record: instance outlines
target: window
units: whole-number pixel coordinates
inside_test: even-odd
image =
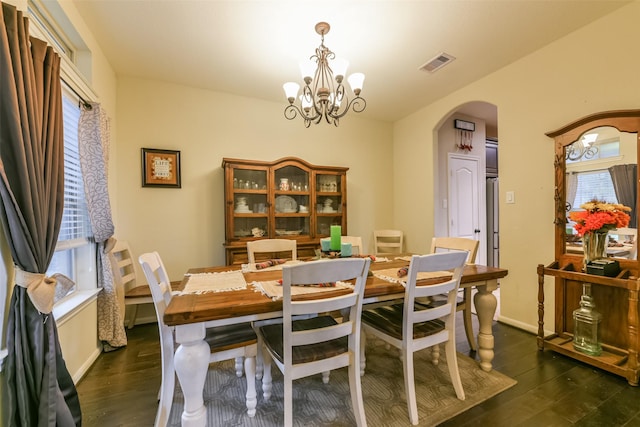
[[[96,272],[95,251],[84,191],[79,155],[78,140],[78,123],[80,115],[79,98],[70,92],[63,91],[64,151],[65,183],[64,208],[62,222],[55,253],[46,274],[61,273],[72,279],[77,285],[67,292],[59,288],[56,293],[56,302],[76,290],[95,289],[97,281]]]
[[[608,170],[593,170],[595,171],[578,172],[578,184],[576,196],[572,204],[573,210],[579,209],[580,205],[589,201],[595,199],[612,203],[618,203],[610,173]]]

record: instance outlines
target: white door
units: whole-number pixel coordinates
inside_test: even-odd
[[[486,264],[486,250],[484,236],[486,232],[480,225],[485,215],[481,215],[481,205],[480,201],[485,189],[479,186],[479,174],[480,158],[467,155],[462,156],[451,152],[448,157],[448,196],[449,204],[448,215],[449,237],[461,237],[473,239],[480,241],[476,263]]]

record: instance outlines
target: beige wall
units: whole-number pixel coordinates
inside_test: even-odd
[[[365,120],[353,114],[346,116],[339,127],[320,125],[306,129],[301,120],[288,121],[282,116],[286,101],[275,103],[159,82],[123,77],[118,79],[118,131],[116,136],[117,172],[113,177],[116,187],[115,198],[117,206],[116,236],[129,242],[135,254],[158,250],[173,281],[178,280],[188,268],[224,264],[224,218],[222,157],[265,160],[273,160],[294,155],[316,165],[348,166],[348,234],[362,236],[365,246],[370,248],[372,229],[393,226],[392,166],[392,124]],[[141,187],[141,147],[181,150],[182,189]]]
[[[417,210],[401,210],[397,202],[394,214],[395,225],[418,239],[408,239],[409,251],[428,251],[428,239],[421,238],[433,235],[432,196],[427,190],[416,199],[414,190],[401,184],[409,180],[422,182],[426,189],[434,186],[433,170],[422,166],[431,162],[440,121],[465,102],[481,100],[494,104],[498,107],[498,132],[500,152],[500,225],[501,266],[510,270],[508,275],[501,283],[501,320],[534,331],[537,327],[537,286],[536,265],[553,262],[554,175],[553,162],[553,142],[544,134],[580,117],[600,111],[640,107],[640,58],[637,54],[637,23],[640,18],[640,2],[635,2],[505,68],[454,93],[394,124],[394,196],[397,201],[415,198]],[[552,279],[546,284],[547,326],[552,329],[553,313]],[[516,204],[504,204],[506,191],[514,191]],[[414,156],[400,158],[398,153],[414,152]]]

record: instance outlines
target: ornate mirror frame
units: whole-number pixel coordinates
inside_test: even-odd
[[[581,118],[557,130],[546,133],[548,137],[553,138],[555,142],[555,158],[554,162],[555,168],[555,257],[562,267],[571,263],[577,272],[581,270],[582,256],[567,253],[565,244],[566,236],[567,213],[566,208],[566,188],[565,184],[566,164],[565,159],[566,147],[576,141],[586,132],[594,128],[606,126],[614,127],[621,132],[636,133],[636,164],[638,162],[640,143],[640,110],[618,110],[598,113]],[[627,260],[618,258],[622,269],[630,270],[636,276],[640,270],[640,260]],[[640,212],[640,196],[636,203],[636,213]]]

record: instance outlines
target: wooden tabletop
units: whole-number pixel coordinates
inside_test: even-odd
[[[282,300],[273,301],[268,297],[248,286],[247,289],[222,292],[214,292],[199,294],[189,294],[173,296],[171,302],[165,311],[164,320],[166,324],[172,326],[251,315],[282,311]],[[508,274],[508,270],[480,265],[467,265],[464,269],[460,285],[503,278]],[[404,288],[401,284],[389,282],[371,275],[367,280],[365,290],[365,298],[371,298],[404,293]],[[281,278],[281,270],[260,272],[244,273],[246,282],[276,280]],[[371,263],[371,271],[407,266],[409,262],[400,260],[396,260],[388,262]],[[221,272],[240,269],[240,266],[222,266],[218,267],[192,268],[187,272],[193,274],[211,272]],[[180,290],[185,287],[186,279],[181,282]],[[322,296],[331,296],[325,291]],[[420,283],[428,284],[427,280]],[[337,294],[345,291],[336,291]]]

